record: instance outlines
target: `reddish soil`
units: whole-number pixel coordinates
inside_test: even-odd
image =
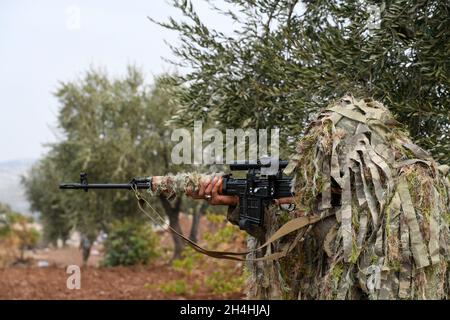
[[[214,272],[214,266],[203,265],[201,270],[195,270],[189,275],[174,269],[169,263],[172,243],[170,234],[164,232],[160,237],[160,243],[166,254],[158,261],[146,266],[102,268],[98,266],[102,258],[101,245],[94,248],[101,254],[90,257],[88,267],[81,269],[81,289],[67,289],[67,278],[71,275],[66,273],[66,266],[73,264],[81,266],[81,251],[76,247],[68,247],[57,249],[38,250],[34,253],[28,252],[31,263],[27,266],[17,266],[5,268],[0,268],[0,299],[240,299],[244,298],[244,293],[239,293],[224,295],[214,294],[210,289],[201,285],[206,275]],[[164,285],[177,279],[185,284],[187,289],[185,293],[165,292]],[[189,234],[190,219],[183,215],[180,220],[184,234]],[[199,233],[199,237],[207,230],[214,232],[214,228],[202,218]],[[45,260],[49,263],[49,267],[39,268],[36,263],[40,260]],[[242,243],[238,243],[236,250],[242,250]],[[239,270],[243,266],[233,265]]]
[[[29,252],[26,257],[29,257],[33,260],[31,265],[37,265],[37,262],[41,260],[49,261],[50,266],[61,267],[65,267],[69,265],[75,265],[82,266],[82,256],[80,248],[67,246],[62,248],[48,250],[37,250],[33,253]],[[88,266],[93,267],[98,267],[103,257],[101,253],[102,247],[100,246],[94,246],[93,250],[100,252],[100,255],[95,255],[91,254],[88,260]]]
[[[67,289],[66,282],[69,275],[65,272],[65,268],[55,267],[46,268],[28,267],[20,267],[0,269],[0,299],[240,299],[244,297],[241,293],[226,296],[216,295],[201,287],[193,294],[184,294],[166,293],[157,287],[169,280],[183,279],[188,283],[194,283],[198,278],[193,276],[187,278],[181,273],[174,270],[169,265],[159,264],[154,264],[144,267],[86,268],[81,270],[81,289]]]

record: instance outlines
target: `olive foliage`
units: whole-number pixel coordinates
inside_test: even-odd
[[[142,222],[146,218],[138,209],[136,199],[132,192],[123,190],[94,191],[84,192],[77,190],[58,190],[58,184],[62,182],[79,181],[79,171],[87,172],[89,182],[128,182],[131,178],[139,176],[163,175],[180,169],[170,162],[171,139],[171,128],[164,123],[174,114],[178,107],[178,102],[173,97],[173,87],[165,81],[165,76],[157,77],[152,86],[147,85],[143,73],[135,67],[129,67],[125,77],[111,77],[104,70],[92,69],[86,72],[82,78],[73,81],[61,82],[55,94],[60,104],[58,122],[59,142],[50,145],[49,153],[35,165],[23,181],[33,210],[40,212],[47,241],[66,240],[72,230],[76,230],[93,241],[100,231],[108,232],[116,220],[129,219]],[[150,199],[155,207],[162,213],[160,199]]]
[[[444,163],[450,163],[449,115],[450,105],[450,5],[448,1],[434,0],[388,0],[383,2],[370,0],[347,1],[333,0],[302,1],[294,0],[225,0],[225,5],[209,0],[213,12],[227,16],[234,30],[231,34],[206,26],[189,0],[173,0],[173,5],[183,13],[183,18],[157,22],[162,26],[178,33],[181,42],[171,47],[177,58],[173,62],[187,67],[187,73],[176,80],[181,84],[187,84],[187,90],[182,92],[182,108],[172,121],[181,124],[191,123],[195,119],[208,119],[225,128],[281,128],[282,143],[287,151],[293,151],[294,143],[312,115],[331,100],[350,92],[356,96],[372,97],[384,103],[395,115],[397,120],[406,125],[415,140],[433,153],[436,159]]]

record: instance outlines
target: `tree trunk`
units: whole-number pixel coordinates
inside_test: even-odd
[[[160,200],[167,216],[168,216],[169,220],[169,225],[176,231],[181,234],[183,233],[179,222],[179,216],[181,204],[181,197],[177,198],[173,206],[164,196],[160,196]],[[172,259],[176,259],[180,258],[185,245],[184,240],[179,237],[179,236],[172,232],[172,237],[174,244],[174,253]]]
[[[19,260],[20,262],[24,262],[25,260],[25,251],[26,247],[25,246],[21,246],[20,251],[20,256]]]
[[[205,213],[208,206],[208,204],[205,200],[201,205],[197,207],[193,214],[193,219],[191,227],[189,239],[195,242],[197,242],[198,238],[197,240],[199,225],[201,216]]]
[[[93,244],[88,244],[90,245],[83,245],[82,250],[82,255],[83,267],[86,267],[88,262],[88,260],[90,256],[92,245]]]

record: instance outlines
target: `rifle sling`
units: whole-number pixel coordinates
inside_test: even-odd
[[[303,240],[303,234],[299,234],[292,243],[284,245],[283,250],[258,258],[244,258],[244,256],[254,253],[268,246],[277,240],[292,232],[313,224],[331,215],[329,212],[324,215],[308,216],[304,216],[296,218],[287,222],[283,225],[263,244],[257,248],[249,251],[241,252],[219,251],[207,250],[177,231],[169,225],[157,221],[143,208],[142,203],[146,204],[148,206],[157,214],[158,218],[164,221],[164,219],[151,205],[148,201],[141,196],[137,189],[133,188],[138,202],[138,206],[141,211],[155,223],[167,231],[168,230],[180,237],[184,242],[198,252],[214,258],[241,261],[270,261],[279,259],[286,256],[296,245],[299,241]]]

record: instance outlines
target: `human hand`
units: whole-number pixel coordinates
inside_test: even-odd
[[[206,180],[201,181],[197,193],[189,189],[186,193],[187,195],[195,199],[203,199],[207,200],[210,204],[215,205],[221,205],[236,206],[238,203],[238,197],[234,196],[224,195],[220,194],[222,188],[223,178],[217,176],[212,179]]]

